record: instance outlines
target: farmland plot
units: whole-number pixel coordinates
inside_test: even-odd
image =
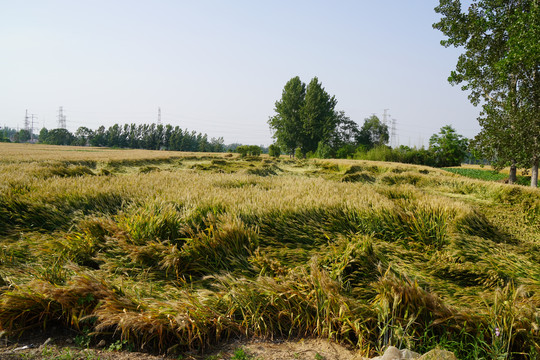
[[[353,346],[368,357],[390,345],[424,352],[437,346],[454,351],[459,358],[534,358],[539,355],[538,310],[540,303],[540,199],[538,190],[468,179],[433,168],[352,160],[296,160],[287,158],[245,157],[229,154],[202,154],[0,144],[0,329],[8,336],[56,327],[73,328],[93,346],[102,340],[126,348],[173,354],[189,350],[200,351],[238,336],[272,339],[325,338]]]

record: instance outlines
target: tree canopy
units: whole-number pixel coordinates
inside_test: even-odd
[[[380,120],[375,114],[370,117],[365,119],[364,123],[360,131],[359,138],[359,142],[368,148],[372,148],[376,146],[381,146],[387,144],[389,139],[389,135],[388,126],[382,122]]]
[[[139,125],[133,124],[115,124],[107,129],[102,125],[96,130],[92,130],[85,127],[80,127],[73,136],[67,129],[56,129],[48,130],[44,128],[40,131],[39,138],[39,142],[47,144],[64,145],[78,145],[82,146],[89,145],[101,147],[102,146],[124,148],[158,150],[163,149],[177,151],[210,152],[221,152],[225,151],[224,141],[223,138],[211,138],[209,141],[207,135],[192,131],[184,130],[177,126],[173,127],[170,125],[143,124]]]
[[[344,113],[334,110],[338,101],[323,88],[317,77],[313,78],[307,86],[297,76],[289,80],[283,89],[281,99],[275,102],[275,115],[269,118],[268,123],[272,131],[277,144],[285,149],[288,154],[295,154],[295,149],[300,148],[301,153],[315,152],[321,143],[327,146],[335,145],[339,143],[336,131],[342,123],[351,123]]]
[[[286,84],[283,90],[281,99],[275,102],[275,109],[276,115],[269,118],[268,122],[273,132],[273,136],[279,145],[283,147],[289,154],[293,154],[296,148],[301,146],[304,141],[303,116],[302,111],[305,102],[306,86],[298,76],[289,80]]]
[[[432,153],[434,158],[434,166],[440,167],[455,166],[460,166],[467,153],[468,140],[462,136],[456,133],[452,126],[446,125],[440,129],[439,133],[431,136],[429,142],[429,149]]]
[[[540,49],[540,12],[538,0],[515,0],[511,1],[489,0],[473,0],[468,9],[463,10],[460,0],[441,0],[435,11],[442,15],[441,20],[433,26],[448,37],[440,43],[445,46],[461,47],[464,51],[459,57],[455,70],[450,73],[449,81],[453,84],[461,84],[463,90],[471,91],[469,97],[474,105],[482,104],[483,111],[479,119],[482,129],[474,142],[476,149],[486,156],[493,159],[498,164],[517,164],[524,167],[532,165],[533,171],[531,185],[537,186],[538,163],[540,158]]]

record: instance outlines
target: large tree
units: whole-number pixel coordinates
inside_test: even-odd
[[[333,155],[339,158],[345,158],[352,155],[360,142],[360,130],[357,123],[345,115],[344,111],[336,111],[336,125],[328,144],[333,151]]]
[[[282,92],[282,96],[280,100],[276,101],[275,108],[276,115],[269,118],[268,122],[273,132],[273,136],[276,140],[277,144],[281,146],[286,150],[288,154],[293,154],[296,148],[301,146],[303,140],[304,134],[302,115],[302,110],[304,105],[306,92],[306,86],[298,76],[289,80],[286,84]]]
[[[431,136],[429,142],[429,149],[433,155],[435,163],[434,165],[438,167],[457,166],[461,165],[462,161],[464,160],[467,153],[468,140],[462,136],[456,133],[452,126],[448,125],[441,128],[439,133]]]
[[[538,166],[540,155],[540,144],[538,140],[540,133],[540,46],[538,40],[540,36],[540,14],[538,0],[473,0],[471,5],[464,12],[460,0],[440,0],[440,4],[434,10],[442,15],[441,20],[433,26],[449,38],[440,42],[445,46],[463,47],[464,51],[449,79],[452,84],[462,84],[462,89],[470,91],[470,100],[474,105],[482,104],[484,109],[480,122],[483,128],[475,142],[479,150],[488,155],[496,155],[498,163],[505,162],[511,165],[532,166],[531,186],[537,186]]]
[[[275,115],[269,118],[268,122],[277,144],[281,146],[290,154],[294,154],[296,148],[300,148],[302,153],[315,152],[320,142],[328,146],[334,138],[334,133],[340,120],[340,113],[335,110],[337,100],[326,92],[316,77],[311,80],[307,87],[297,76],[288,81],[283,90],[281,99],[275,103]]]
[[[313,152],[317,149],[319,142],[328,144],[335,129],[337,124],[337,117],[335,111],[335,107],[337,103],[335,97],[328,94],[319,82],[317,77],[314,77],[307,86],[304,105],[302,109],[302,120],[305,137],[304,135],[301,146],[303,153]]]
[[[374,147],[383,145],[387,144],[389,139],[389,135],[388,126],[382,122],[380,120],[375,114],[370,117],[365,119],[362,128],[360,129],[359,140],[362,145],[369,149]]]

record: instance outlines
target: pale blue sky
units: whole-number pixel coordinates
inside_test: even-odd
[[[385,108],[397,122],[397,135],[401,144],[419,145],[446,124],[451,124],[464,136],[473,137],[479,130],[476,118],[480,110],[472,106],[460,88],[449,85],[446,79],[455,65],[460,50],[443,48],[438,42],[444,37],[430,26],[439,18],[433,9],[438,4],[436,0],[279,1],[156,0],[150,1],[92,0],[28,0],[22,1],[0,0],[0,126],[23,127],[25,110],[38,116],[37,133],[41,127],[56,128],[58,107],[63,106],[69,131],[75,131],[80,125],[95,129],[100,125],[156,122],[158,106],[162,112],[162,122],[205,133],[212,137],[223,136],[226,143],[267,144],[272,142],[267,120],[287,81],[298,74],[305,83],[316,75],[327,91],[338,99],[337,107],[361,125],[364,119],[374,113],[381,116]]]

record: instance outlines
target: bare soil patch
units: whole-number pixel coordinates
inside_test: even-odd
[[[363,359],[356,351],[349,349],[342,345],[324,339],[303,339],[291,341],[239,340],[220,345],[205,354],[191,353],[185,353],[181,355],[155,355],[146,353],[123,351],[112,351],[106,348],[101,349],[97,348],[82,349],[74,344],[72,338],[65,336],[61,336],[54,339],[38,336],[34,338],[28,338],[16,343],[3,341],[0,347],[0,359],[12,360],[21,359],[50,360],[54,359],[107,360],[158,360],[173,359],[196,360],[224,360],[233,358],[238,350],[242,349],[249,359],[267,360],[265,359],[280,360],[358,360]]]

